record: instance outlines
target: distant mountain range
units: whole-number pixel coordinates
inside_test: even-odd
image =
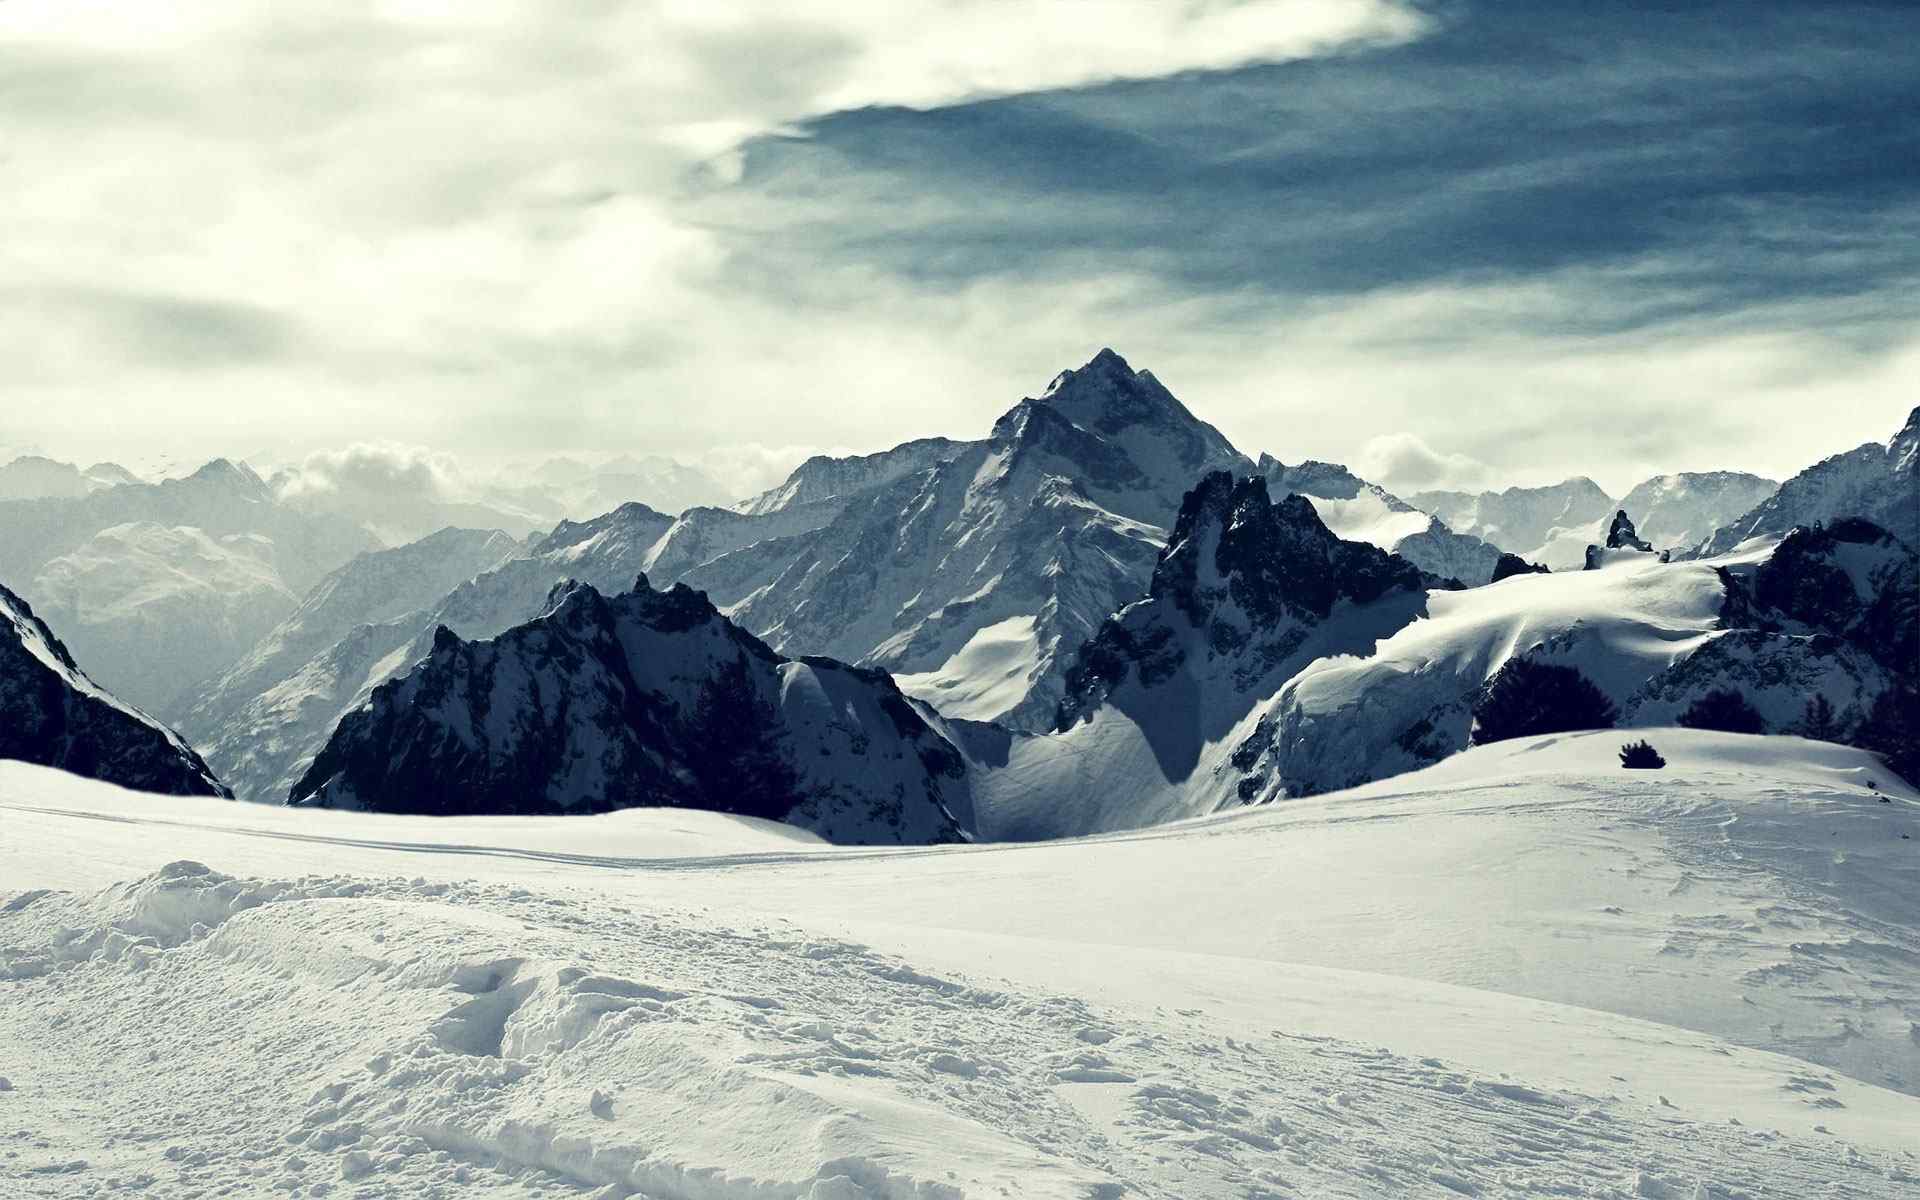
[[[1434,514],[1452,530],[1476,536],[1525,560],[1559,570],[1581,568],[1586,545],[1605,541],[1608,523],[1616,511],[1627,511],[1645,539],[1658,548],[1688,552],[1711,537],[1715,532],[1775,492],[1776,482],[1742,472],[1705,472],[1658,476],[1638,484],[1622,498],[1611,497],[1589,478],[1581,477],[1550,486],[1475,493],[1434,491],[1414,494],[1411,503]]]
[[[1424,764],[1467,744],[1481,695],[1511,662],[1567,664],[1589,678],[1626,724],[1669,722],[1714,689],[1737,688],[1769,727],[1785,729],[1816,694],[1850,727],[1915,674],[1893,617],[1920,611],[1912,547],[1920,537],[1920,410],[1893,439],[1830,458],[1782,485],[1733,471],[1657,476],[1615,501],[1589,479],[1501,492],[1394,495],[1337,464],[1246,457],[1153,377],[1108,350],[1008,409],[980,440],[923,439],[869,455],[811,458],[761,496],[666,510],[630,499],[523,539],[495,528],[449,528],[390,548],[353,514],[296,502],[243,464],[222,460],[157,484],[35,459],[0,470],[28,498],[0,499],[0,573],[38,613],[32,645],[70,639],[52,658],[68,688],[185,748],[145,711],[178,724],[206,753],[183,769],[218,775],[240,798],[429,811],[566,811],[649,802],[726,807],[721,765],[686,737],[763,764],[799,822],[842,840],[1049,836],[1121,828],[1340,786]],[[528,494],[661,485],[717,500],[667,459],[554,461],[529,474]],[[732,713],[738,729],[693,721],[699,711]]]

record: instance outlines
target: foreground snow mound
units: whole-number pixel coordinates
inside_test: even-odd
[[[719,614],[705,596],[682,585],[657,593],[641,577],[634,591],[609,599],[585,583],[556,588],[545,614],[490,641],[468,642],[441,626],[429,655],[407,675],[377,687],[366,705],[349,713],[290,795],[291,804],[437,814],[594,812],[641,805],[688,807],[786,820],[840,842],[924,843],[958,839],[961,831],[947,805],[965,800],[966,764],[952,746],[922,720],[887,676],[822,659],[786,660]]]
[[[846,850],[782,840],[705,813],[437,820],[268,809],[131,795],[22,766],[0,767],[0,806],[23,835],[0,845],[0,1193],[76,1200],[124,1189],[159,1194],[641,1196],[659,1200],[952,1200],[975,1197],[1190,1200],[1251,1196],[1906,1197],[1920,1181],[1920,1051],[1910,1011],[1920,991],[1919,799],[1846,747],[1659,728],[1666,772],[1620,772],[1612,733],[1479,747],[1425,772],[1363,790],[1120,837],[1028,847]]]
[[[1714,533],[1698,552],[1706,556],[1726,554],[1743,542],[1758,536],[1780,536],[1797,526],[1814,526],[1847,517],[1867,518],[1910,546],[1920,546],[1920,407],[1916,407],[1903,427],[1888,443],[1869,443],[1817,463],[1780,486],[1778,491]]]
[[[82,672],[67,649],[24,600],[0,586],[0,757],[42,764],[149,792],[229,796],[199,756],[179,736],[100,688]]]

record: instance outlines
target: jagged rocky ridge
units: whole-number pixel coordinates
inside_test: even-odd
[[[1181,672],[1194,676],[1202,707],[1222,698],[1266,694],[1300,664],[1302,650],[1325,652],[1330,647],[1309,643],[1311,634],[1333,617],[1337,607],[1363,608],[1395,594],[1415,602],[1431,587],[1456,587],[1371,544],[1344,540],[1330,531],[1308,498],[1295,492],[1273,502],[1263,475],[1237,479],[1225,471],[1208,474],[1184,501],[1167,546],[1158,559],[1147,596],[1111,617],[1081,650],[1071,671],[1055,727],[1066,730],[1133,684],[1134,691],[1151,692]],[[1388,622],[1396,626],[1411,618],[1415,608],[1395,609]]]
[[[49,766],[141,791],[208,796],[230,795],[199,757],[179,736],[94,684],[79,667],[68,650],[22,598],[0,586],[0,757]]]
[[[967,765],[952,745],[927,723],[885,674],[819,658],[786,659],[718,613],[704,595],[682,585],[655,592],[641,576],[632,592],[610,597],[581,582],[560,585],[543,615],[492,640],[468,641],[440,626],[429,654],[407,674],[376,687],[367,703],[349,714],[289,796],[292,804],[440,814],[596,812],[641,805],[696,808],[787,821],[843,843],[919,843],[958,840],[967,799]]]
[[[1053,733],[1013,738],[984,750],[970,741],[977,762],[985,764],[976,781],[976,818],[981,836],[994,839],[1042,838],[1151,824],[1243,802],[1240,769],[1227,758],[1237,729],[1252,710],[1310,662],[1332,656],[1369,655],[1378,641],[1420,617],[1433,590],[1458,588],[1371,544],[1343,540],[1329,530],[1308,498],[1293,492],[1273,502],[1264,476],[1207,475],[1185,499],[1146,596],[1108,619],[1075,659]]]

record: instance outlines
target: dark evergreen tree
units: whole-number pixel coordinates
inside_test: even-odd
[[[1765,718],[1737,691],[1727,688],[1711,691],[1691,705],[1677,720],[1682,727],[1744,734],[1761,734],[1766,732]]]
[[[1906,678],[1894,684],[1879,695],[1852,739],[1854,744],[1880,755],[1891,769],[1909,783],[1920,783],[1920,683]]]
[[[1804,709],[1798,732],[1809,739],[1824,741],[1838,741],[1842,732],[1834,707],[1823,694],[1816,693],[1807,703]]]
[[[1644,740],[1623,745],[1619,755],[1623,769],[1662,769],[1667,762],[1650,743]]]
[[[1568,731],[1613,728],[1618,711],[1602,691],[1575,668],[1516,658],[1507,662],[1482,691],[1473,709],[1474,727],[1471,740],[1476,745],[1516,738]]]

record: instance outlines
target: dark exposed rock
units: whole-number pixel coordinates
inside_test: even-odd
[[[1550,570],[1545,566],[1531,563],[1517,555],[1503,552],[1500,556],[1493,570],[1491,582],[1497,582],[1513,576],[1532,573],[1547,574]]]
[[[229,795],[198,755],[177,735],[99,688],[82,672],[67,649],[21,598],[0,586],[0,757],[45,765],[142,791],[189,795],[225,796]]]
[[[704,594],[683,586],[655,592],[641,576],[632,592],[613,597],[571,581],[554,589],[545,614],[490,641],[467,641],[443,626],[435,631],[432,652],[407,675],[376,687],[368,704],[348,714],[289,797],[289,803],[431,814],[596,812],[636,806],[686,807],[788,821],[844,842],[921,842],[955,840],[962,834],[946,803],[964,799],[966,767],[958,752],[921,718],[883,672],[853,668],[827,659],[788,660],[720,615]]]

